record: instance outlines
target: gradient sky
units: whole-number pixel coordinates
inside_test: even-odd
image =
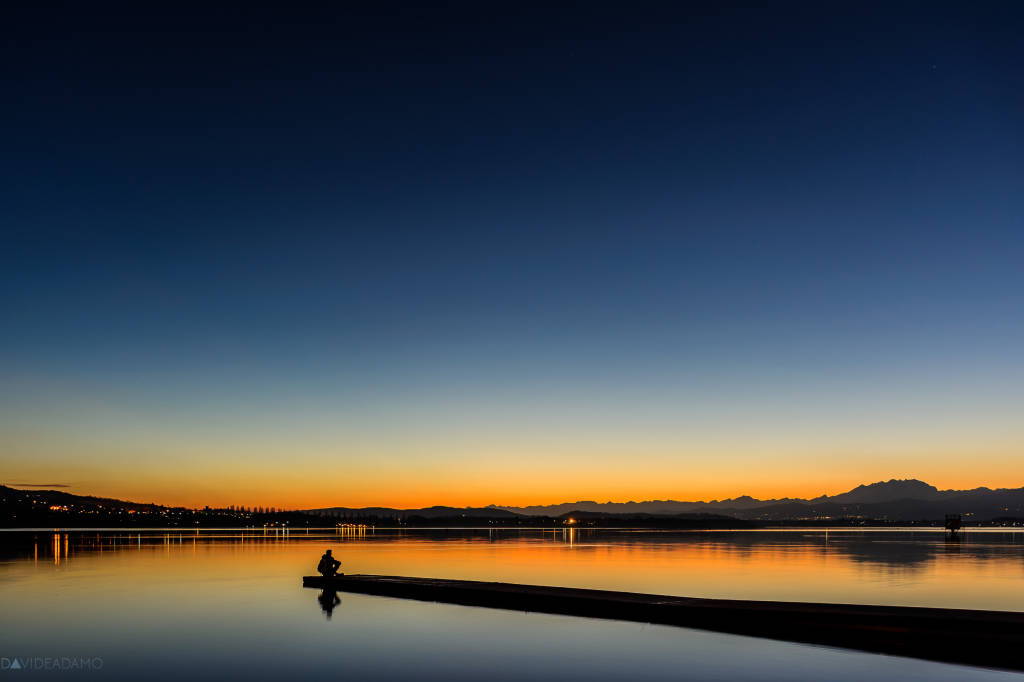
[[[1024,7],[1019,3],[777,3],[765,10],[718,3],[639,3],[555,5],[476,3],[433,8],[377,4],[199,9],[94,3],[3,12],[3,147],[0,168],[0,483],[66,482],[73,491],[172,504],[323,505],[526,504],[564,501],[814,495],[891,477],[917,477],[942,487],[1024,486]]]

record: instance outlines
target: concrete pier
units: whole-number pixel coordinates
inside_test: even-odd
[[[937,608],[709,599],[520,584],[358,574],[333,577],[307,576],[302,579],[304,587],[512,610],[671,625],[782,640],[825,645],[947,662],[1024,671],[1024,613]]]

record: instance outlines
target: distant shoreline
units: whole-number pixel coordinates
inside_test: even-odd
[[[923,532],[946,535],[946,530],[940,525],[918,525],[894,524],[867,526],[829,526],[783,525],[748,528],[658,528],[631,526],[608,526],[573,528],[542,526],[313,526],[199,526],[193,527],[171,526],[108,526],[104,527],[88,526],[0,527],[0,533],[35,532],[155,532],[184,534],[205,531],[283,532],[300,536],[312,531],[333,533],[346,530],[421,532],[434,531],[490,531],[513,532],[518,531],[575,532],[623,532],[673,533],[688,532],[696,533],[789,532],[884,532],[888,531]],[[971,532],[1024,532],[1024,526],[979,525],[961,527],[959,534]]]
[[[939,491],[918,481],[891,481],[859,488],[826,501],[795,501],[758,507],[655,512],[614,510],[577,508],[559,513],[525,513],[498,507],[463,508],[439,506],[415,509],[333,507],[324,509],[285,510],[269,507],[185,508],[78,495],[61,490],[18,489],[0,485],[0,528],[255,528],[274,527],[303,528],[349,526],[411,528],[621,528],[680,530],[733,530],[781,527],[823,528],[828,527],[940,527],[946,514],[961,515],[964,523],[971,526],[1024,527],[1024,489],[968,491],[966,495],[949,497],[954,491]],[[845,496],[863,497],[884,494],[907,494],[908,485],[913,494],[940,497],[928,500],[898,498],[887,502],[837,501]],[[565,505],[585,507],[597,503],[579,502]]]

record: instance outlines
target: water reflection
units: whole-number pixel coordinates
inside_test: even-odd
[[[334,609],[341,604],[341,600],[336,590],[325,588],[318,595],[317,600],[327,620],[331,619]]]
[[[490,610],[323,591],[316,595],[316,615],[299,577],[314,574],[318,557],[329,547],[349,572],[505,581],[708,597],[878,603],[1024,610],[1024,532],[967,532],[955,542],[929,531],[633,532],[582,529],[393,531],[354,527],[322,530],[121,530],[0,532],[0,632],[4,632],[4,655],[103,657],[103,679],[223,679],[241,676],[250,681],[333,676],[364,680],[638,680],[817,680],[826,669],[831,682],[877,679],[936,681],[1014,679],[998,673],[676,628]],[[35,675],[33,679],[75,679],[69,671],[58,676]],[[51,606],[59,602],[62,615],[55,620]]]
[[[0,580],[23,561],[40,571],[73,572],[84,559],[139,554],[148,562],[160,559],[187,568],[196,560],[228,575],[237,574],[240,566],[253,566],[290,580],[315,573],[316,559],[328,548],[353,572],[559,585],[703,597],[867,603],[1024,610],[1024,531],[968,531],[955,538],[930,530],[818,530],[715,532],[620,531],[571,528],[538,530],[386,530],[363,527],[347,527],[321,530],[289,531],[282,529],[212,530],[0,532]]]

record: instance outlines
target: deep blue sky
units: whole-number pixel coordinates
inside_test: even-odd
[[[715,2],[599,5],[295,6],[272,8],[85,4],[4,12],[0,283],[3,464],[28,478],[64,470],[77,486],[105,482],[113,460],[138,464],[161,481],[169,458],[264,459],[268,478],[282,453],[400,467],[452,457],[450,466],[513,456],[531,464],[559,457],[578,464],[592,452],[641,458],[655,478],[679,483],[685,470],[707,471],[700,490],[731,474],[757,493],[749,463],[769,453],[798,478],[817,465],[824,481],[892,472],[953,478],[968,451],[990,483],[1018,475],[1006,462],[1020,453],[1024,330],[1024,10],[1019,3],[780,3],[758,10]],[[225,484],[212,469],[202,476],[217,494]]]

